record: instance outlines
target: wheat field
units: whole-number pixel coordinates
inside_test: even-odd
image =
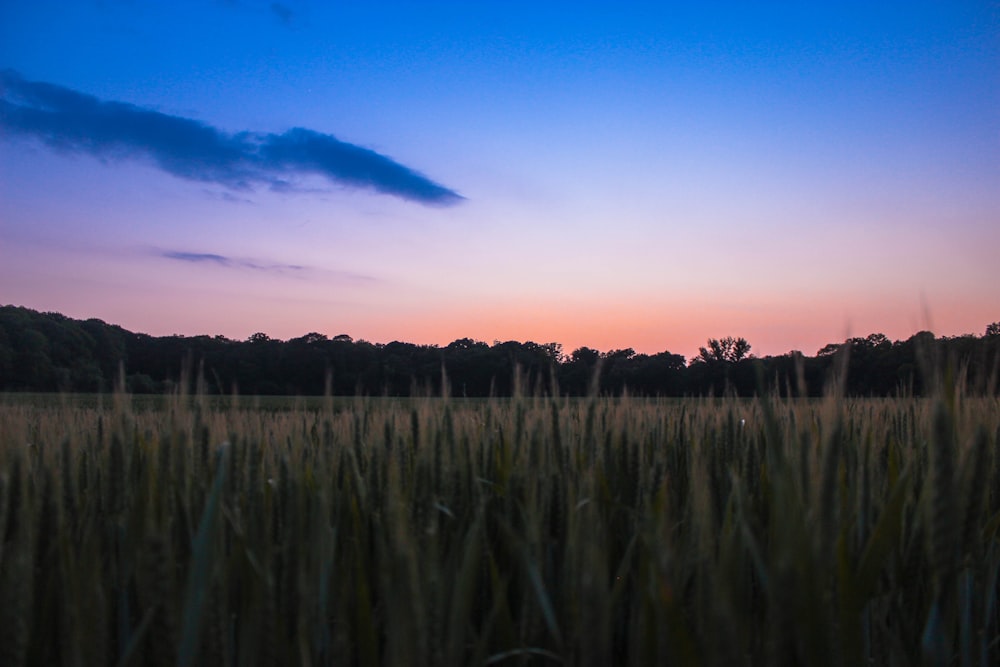
[[[1000,401],[943,391],[933,399],[733,399],[554,398],[541,396],[483,400],[362,398],[278,407],[178,395],[138,408],[126,394],[78,406],[71,401],[0,401],[0,664],[7,665],[995,665],[1000,659],[997,595],[1000,566]]]

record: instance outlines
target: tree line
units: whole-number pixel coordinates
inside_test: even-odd
[[[628,348],[602,352],[585,346],[565,354],[560,344],[510,341],[489,343],[464,338],[442,346],[394,342],[382,344],[314,332],[282,342],[259,332],[242,341],[219,336],[149,336],[95,319],[77,320],[55,313],[42,313],[24,307],[0,306],[0,391],[108,392],[122,386],[131,393],[169,393],[180,388],[212,394],[283,395],[442,395],[477,397],[535,393],[580,396],[593,392],[609,395],[678,396],[724,395],[751,396],[762,391],[811,396],[822,395],[831,376],[841,377],[845,394],[859,396],[921,395],[926,391],[929,373],[946,368],[971,393],[997,395],[1000,370],[1000,322],[990,324],[982,336],[938,337],[923,331],[904,341],[893,341],[878,333],[824,346],[813,357],[794,351],[778,356],[754,357],[749,341],[736,337],[711,338],[692,360],[668,351],[645,355]]]

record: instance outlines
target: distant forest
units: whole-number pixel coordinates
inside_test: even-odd
[[[489,343],[460,338],[444,347],[396,342],[381,344],[312,332],[283,342],[259,332],[242,341],[219,336],[153,336],[133,332],[97,319],[80,320],[15,306],[0,306],[0,391],[109,392],[123,384],[132,393],[172,393],[180,388],[212,394],[277,395],[441,395],[443,383],[449,395],[475,397],[538,393],[580,396],[595,390],[605,395],[678,396],[730,395],[749,396],[763,392],[820,396],[835,364],[846,365],[845,393],[855,396],[921,395],[925,390],[927,369],[948,371],[969,393],[997,395],[1000,366],[1000,322],[989,324],[983,336],[936,337],[923,331],[904,341],[893,341],[878,333],[825,346],[812,357],[795,351],[780,356],[754,357],[751,344],[742,338],[710,339],[693,360],[666,351],[648,356],[626,348],[602,352],[585,346],[566,354],[559,344],[509,341]]]

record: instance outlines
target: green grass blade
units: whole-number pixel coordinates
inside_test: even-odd
[[[213,564],[216,527],[220,513],[221,497],[226,475],[229,451],[228,443],[223,443],[218,450],[215,479],[203,511],[192,549],[192,559],[184,603],[180,644],[178,650],[178,666],[183,667],[194,664],[197,652],[202,618],[210,584]]]

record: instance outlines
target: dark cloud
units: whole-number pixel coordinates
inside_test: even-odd
[[[449,205],[463,200],[456,192],[379,153],[309,129],[294,128],[281,134],[244,132],[230,134],[195,120],[166,114],[125,103],[108,101],[52,84],[26,81],[12,70],[0,70],[0,127],[8,132],[37,137],[54,148],[70,152],[84,153],[108,160],[147,158],[166,172],[185,179],[219,184],[233,190],[247,190],[261,184],[278,191],[296,190],[295,178],[313,174],[343,185],[367,189],[426,204]]]
[[[293,10],[282,3],[274,2],[270,4],[270,10],[278,19],[282,23],[286,25],[290,24],[294,15]]]

